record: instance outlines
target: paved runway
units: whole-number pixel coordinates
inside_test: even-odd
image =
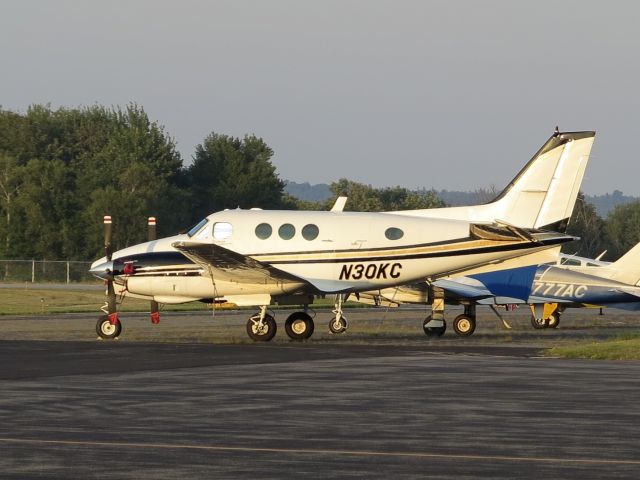
[[[124,478],[129,479],[186,478],[555,478],[640,478],[640,362],[581,361],[540,358],[540,348],[525,342],[519,345],[459,342],[453,339],[449,342],[359,344],[318,342],[229,345],[119,341],[115,342],[0,340],[0,477],[5,478]]]

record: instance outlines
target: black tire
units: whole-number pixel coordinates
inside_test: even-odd
[[[531,323],[534,329],[542,329],[547,328],[548,322],[548,320],[537,319],[532,314],[531,319]]]
[[[453,324],[453,328],[456,333],[460,336],[464,336],[464,337],[472,335],[474,333],[476,326],[476,321],[474,317],[467,315],[461,314],[454,319]]]
[[[250,318],[247,323],[246,328],[248,335],[252,340],[257,341],[269,341],[275,336],[277,329],[277,325],[274,318],[270,315],[266,315],[264,319],[262,331],[257,331],[257,323]]]
[[[112,325],[109,319],[108,315],[103,315],[99,317],[96,326],[96,332],[100,338],[108,340],[112,340],[118,337],[122,331],[122,327],[121,322],[117,321],[116,325]]]
[[[336,334],[340,334],[346,331],[348,326],[347,321],[345,317],[340,315],[332,319],[329,323],[329,329],[331,333]]]
[[[292,340],[296,340],[298,341],[308,339],[314,333],[314,323],[311,317],[306,312],[293,312],[287,319],[285,323],[285,330],[287,334]]]
[[[440,337],[445,334],[446,328],[446,322],[443,318],[443,327],[427,327],[427,325],[432,319],[431,315],[425,318],[423,325],[423,329],[425,334],[429,337]]]
[[[548,320],[547,319],[547,323],[546,327],[549,328],[557,328],[560,322],[560,315],[557,311],[550,315],[550,316]]]

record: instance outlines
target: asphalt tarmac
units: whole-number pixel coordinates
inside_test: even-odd
[[[352,314],[354,335],[329,337],[319,333],[316,341],[288,342],[280,331],[276,342],[266,344],[218,343],[179,340],[177,333],[189,328],[201,332],[200,322],[209,322],[197,315],[169,315],[162,319],[164,336],[140,341],[136,329],[153,329],[142,317],[131,316],[119,341],[96,341],[92,323],[79,316],[0,320],[0,478],[88,478],[149,479],[168,478],[491,478],[495,479],[530,478],[640,478],[640,362],[568,360],[541,357],[541,352],[558,339],[592,337],[637,331],[637,319],[595,318],[583,328],[568,319],[558,331],[533,332],[523,321],[514,321],[514,330],[504,332],[485,320],[477,338],[463,339],[447,333],[440,341],[427,339],[408,324],[371,331],[356,326],[361,314],[363,324],[371,311]],[[216,332],[235,331],[243,326],[245,314],[230,313],[219,318]],[[44,337],[76,333],[79,338],[53,339]]]

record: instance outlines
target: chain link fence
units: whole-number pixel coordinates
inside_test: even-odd
[[[75,283],[99,283],[99,280],[88,272],[91,262],[81,261],[12,260],[0,260],[0,282],[5,283],[64,283],[68,284]]]

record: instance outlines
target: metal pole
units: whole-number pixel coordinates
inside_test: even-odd
[[[31,283],[35,283],[35,260],[32,260],[32,276]]]
[[[66,263],[66,272],[67,274],[66,279],[66,283],[69,284],[70,282],[70,263],[68,260]]]

